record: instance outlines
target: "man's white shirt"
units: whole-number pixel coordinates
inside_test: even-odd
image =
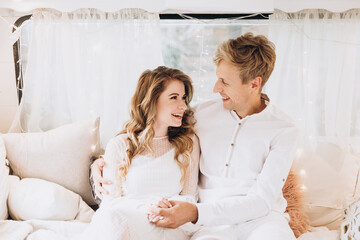
[[[199,215],[197,223],[203,225],[221,225],[236,224],[255,219],[267,215],[270,211],[285,212],[287,202],[283,197],[282,190],[293,161],[299,131],[289,118],[271,103],[266,101],[267,106],[262,112],[240,119],[234,111],[224,109],[222,99],[215,99],[195,106],[196,131],[199,138],[201,151],[199,185],[199,201],[197,205]]]

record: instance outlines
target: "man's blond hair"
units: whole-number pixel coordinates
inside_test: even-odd
[[[274,68],[276,58],[275,49],[275,45],[262,35],[255,36],[251,33],[247,33],[235,39],[231,39],[219,45],[216,52],[214,61],[217,66],[222,60],[226,60],[234,65],[238,68],[241,80],[245,84],[258,76],[262,78],[261,89],[265,84],[269,78]]]

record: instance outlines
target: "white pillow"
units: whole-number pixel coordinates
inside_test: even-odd
[[[1,138],[0,139],[0,220],[4,220],[8,218],[7,202],[8,192],[9,183],[8,180],[9,170],[7,166],[6,165],[6,152],[4,144]]]
[[[332,230],[340,228],[343,216],[343,209],[347,206],[347,202],[351,201],[356,188],[358,169],[358,158],[351,154],[346,152],[339,146],[335,144],[327,142],[319,142],[314,150],[302,148],[301,147],[298,156],[295,162],[295,169],[304,177],[303,181],[305,186],[304,197],[305,207],[304,211],[308,216],[310,221],[310,225],[316,227],[321,226],[325,226]]]
[[[5,144],[7,155],[13,174],[23,178],[39,178],[53,182],[77,193],[90,205],[94,205],[95,203],[92,196],[89,181],[89,174],[90,158],[98,156],[99,142],[99,118],[96,119],[84,121],[66,125],[46,132],[26,133],[10,133],[1,135]]]
[[[94,211],[83,201],[79,195],[57,184],[40,179],[30,178],[25,178],[20,181],[11,187],[9,193],[8,202],[9,214],[13,220],[28,220],[32,219],[45,220],[77,220],[85,222],[90,222]]]

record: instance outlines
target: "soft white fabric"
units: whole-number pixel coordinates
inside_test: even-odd
[[[48,221],[34,220],[22,221],[0,220],[0,235],[2,239],[11,240],[25,240],[28,236],[27,240],[50,240],[64,239],[66,237],[73,237],[82,232],[86,228],[88,224],[79,222],[65,221]],[[325,228],[312,228],[310,232],[304,234],[297,239],[300,240],[339,240],[340,235],[338,231],[330,231]],[[45,231],[48,231],[52,233],[52,235],[50,233],[46,234],[41,233]],[[59,234],[65,237],[59,238]],[[48,238],[49,235],[53,236],[53,238]],[[42,234],[44,237],[40,238]],[[105,239],[104,237],[99,239]],[[231,239],[230,237],[225,239]]]
[[[306,151],[304,146],[300,146],[294,166],[295,171],[303,171],[303,183],[306,188],[304,192],[305,205],[304,210],[308,217],[312,226],[316,227],[325,226],[332,230],[336,230],[340,227],[343,217],[343,210],[348,202],[353,198],[353,194],[356,193],[355,187],[357,183],[359,163],[359,158],[351,154],[347,153],[337,145],[326,142],[318,141],[317,148],[313,151]],[[343,163],[341,164],[337,161],[342,159]]]
[[[260,218],[235,225],[226,225],[206,227],[202,227],[192,236],[191,240],[215,239],[238,240],[260,240],[264,239],[271,240],[294,240],[296,239],[291,229],[289,228],[288,221],[284,218],[282,213],[274,212],[270,212],[268,215]]]
[[[125,240],[147,239],[152,240],[164,239],[181,240],[188,239],[193,230],[196,226],[190,223],[176,229],[159,228],[148,221],[147,214],[150,203],[154,203],[153,199],[158,197],[185,196],[188,200],[191,196],[191,202],[195,201],[195,193],[182,195],[182,188],[180,184],[181,172],[179,167],[174,159],[174,147],[164,153],[162,150],[168,146],[161,140],[162,145],[155,139],[152,145],[155,155],[144,154],[136,156],[132,161],[127,175],[126,182],[122,185],[117,176],[116,170],[121,163],[126,150],[126,135],[120,135],[111,139],[106,148],[105,161],[103,176],[115,183],[107,187],[110,193],[109,195],[105,195],[100,207],[96,212],[89,226],[81,234],[74,236],[74,239],[95,240],[101,239],[116,240],[120,239]],[[52,231],[39,231],[31,236],[30,240],[57,239],[64,239],[61,233],[57,234]],[[192,153],[192,160],[188,170],[192,172],[193,168],[195,168],[194,174],[198,175],[199,147],[198,139],[194,137],[194,150]],[[197,185],[197,178],[191,177],[185,179],[188,181],[195,181],[191,185]],[[163,153],[158,156],[155,153]]]
[[[174,12],[179,13],[200,12],[207,13],[211,12],[238,13],[245,13],[262,12],[271,13],[274,8],[274,1],[269,1],[257,0],[249,2],[245,0],[224,0],[221,5],[217,1],[211,2],[205,0],[189,1],[163,0],[144,1],[140,0],[127,1],[109,0],[105,2],[94,0],[82,1],[60,0],[45,1],[37,0],[28,0],[25,2],[20,2],[9,0],[2,0],[0,3],[0,8],[10,8],[20,12],[27,12],[37,8],[52,8],[60,11],[67,12],[82,8],[94,8],[106,11],[111,12],[126,8],[138,8],[145,9],[152,12]],[[345,6],[341,6],[335,5],[335,9],[343,9],[359,6],[356,2],[345,1]],[[309,6],[309,2],[308,4],[292,6],[291,4],[292,9],[297,9],[302,6]],[[327,1],[326,4],[313,4],[316,6],[328,7]],[[282,2],[281,6],[290,7]],[[333,3],[331,8],[334,9]]]
[[[28,235],[33,231],[33,227],[28,223],[20,221],[4,220],[0,220],[0,233],[1,239],[12,240],[25,240]]]
[[[69,13],[63,13],[48,9],[39,9],[34,12],[31,19],[31,31],[27,33],[29,37],[27,62],[25,66],[23,95],[19,112],[14,120],[13,129],[20,125],[23,131],[28,132],[46,131],[68,123],[99,116],[101,117],[101,139],[103,146],[122,128],[124,121],[128,119],[128,105],[137,85],[137,80],[142,72],[147,69],[152,69],[163,64],[161,48],[161,39],[159,19],[159,15],[139,9],[125,9],[115,12],[107,13],[94,9],[82,9]]]
[[[32,220],[22,221],[4,220],[0,220],[0,233],[1,239],[10,240],[26,240],[36,239],[47,240],[55,240],[55,238],[48,238],[48,236],[45,238],[40,238],[38,233],[43,231],[47,231],[54,234],[60,234],[65,237],[71,237],[83,231],[88,224],[83,222],[75,221],[56,221]]]
[[[91,158],[98,155],[99,143],[99,119],[88,120],[66,125],[50,131],[39,133],[10,133],[1,135],[6,145],[7,154],[13,174],[23,178],[39,178],[53,182],[77,193],[90,205],[94,203],[89,182],[89,169]]]
[[[175,160],[169,160],[174,158],[174,149],[167,139],[153,139],[152,146],[155,154],[162,153],[154,158],[154,154],[147,154],[136,157],[132,160],[126,179],[125,183],[121,183],[117,174],[117,170],[125,156],[127,146],[126,141],[127,135],[123,134],[111,139],[107,146],[104,159],[106,163],[103,170],[103,174],[106,179],[112,180],[115,184],[103,186],[110,192],[110,197],[124,196],[132,198],[165,197],[180,200],[187,200],[194,203],[196,202],[197,186],[198,173],[199,145],[197,137],[194,137],[194,143],[193,147],[192,158],[187,170],[187,175],[184,181],[184,188],[180,184],[181,174],[179,167]],[[167,152],[163,152],[163,148],[167,150]]]
[[[8,198],[9,214],[13,220],[29,220],[33,219],[44,220],[63,220],[67,221],[72,220],[77,220],[85,222],[90,222],[94,211],[83,201],[79,195],[57,184],[40,179],[30,178],[25,178],[20,181],[10,189]]]
[[[124,184],[118,179],[117,170],[122,162],[127,147],[126,142],[126,135],[120,135],[111,139],[107,146],[105,154],[105,165],[103,171],[103,176],[115,183],[107,187],[110,195],[105,195],[99,209],[94,216],[93,220],[89,226],[79,238],[84,239],[158,239],[188,239],[189,231],[193,227],[191,223],[185,225],[179,228],[175,229],[158,228],[147,220],[147,214],[150,203],[154,203],[153,198],[187,196],[181,200],[188,200],[191,202],[196,202],[195,193],[182,195],[182,187],[180,183],[181,175],[180,169],[174,158],[174,147],[159,156],[149,154],[135,156],[132,161]],[[187,170],[192,172],[197,176],[198,172],[199,150],[199,144],[196,137],[195,139],[191,162]],[[185,181],[194,181],[191,183],[185,182],[185,185],[197,185],[197,177],[185,178]],[[152,147],[161,146],[161,144],[152,144]],[[155,147],[154,152],[160,152]]]
[[[147,216],[149,201],[145,199],[141,200],[128,198],[124,197],[125,198],[106,199],[102,202],[100,207],[96,212],[91,223],[90,224],[81,235],[78,236],[74,239],[89,240],[105,239],[110,240],[140,240],[144,239],[153,240],[163,239],[180,240],[187,240],[190,233],[187,229],[193,227],[191,223],[186,224],[176,229],[161,228],[157,227],[147,219]]]
[[[338,230],[330,230],[325,227],[310,227],[309,230],[309,232],[303,234],[297,239],[300,240],[339,240],[340,238],[340,231]]]
[[[6,151],[5,146],[3,140],[0,135],[0,220],[7,219],[8,217],[7,202],[9,183],[8,177],[9,173],[9,169],[6,165]]]
[[[14,175],[9,175],[8,177],[9,185],[9,189],[10,189],[17,184],[20,180],[20,178],[18,176]]]
[[[39,239],[38,237],[38,233],[44,231],[51,232],[54,236],[60,234],[67,240],[71,237],[72,237],[83,231],[89,224],[87,223],[76,221],[54,221],[34,220],[23,221],[29,224],[33,227],[33,231],[30,235],[26,240]],[[42,240],[55,240],[55,238],[51,238],[47,237],[48,238],[42,238]]]
[[[221,98],[203,103],[196,107],[195,116],[197,120],[197,132],[201,145],[199,196],[198,212],[199,212],[198,224],[208,225],[235,224],[265,216],[272,210],[284,213],[287,203],[282,194],[282,189],[291,167],[294,156],[298,134],[298,130],[288,117],[270,103],[266,102],[267,106],[262,112],[240,119],[235,112],[224,109]]]
[[[358,198],[360,194],[358,180],[360,148],[360,92],[359,69],[360,61],[360,9],[353,9],[343,13],[337,13],[312,9],[290,14],[278,11],[271,15],[269,21],[269,38],[276,46],[277,60],[275,69],[264,90],[271,98],[273,103],[292,117],[301,128],[302,132],[298,154],[295,164],[297,169],[304,177],[304,182],[306,211],[310,218],[311,225],[316,226],[324,225],[332,229],[339,229],[341,221],[342,210],[346,205],[347,201]]]

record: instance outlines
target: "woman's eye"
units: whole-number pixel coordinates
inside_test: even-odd
[[[175,99],[176,101],[177,97],[178,96],[174,96],[169,99]]]
[[[181,99],[186,100],[186,96],[182,96],[184,97]]]

